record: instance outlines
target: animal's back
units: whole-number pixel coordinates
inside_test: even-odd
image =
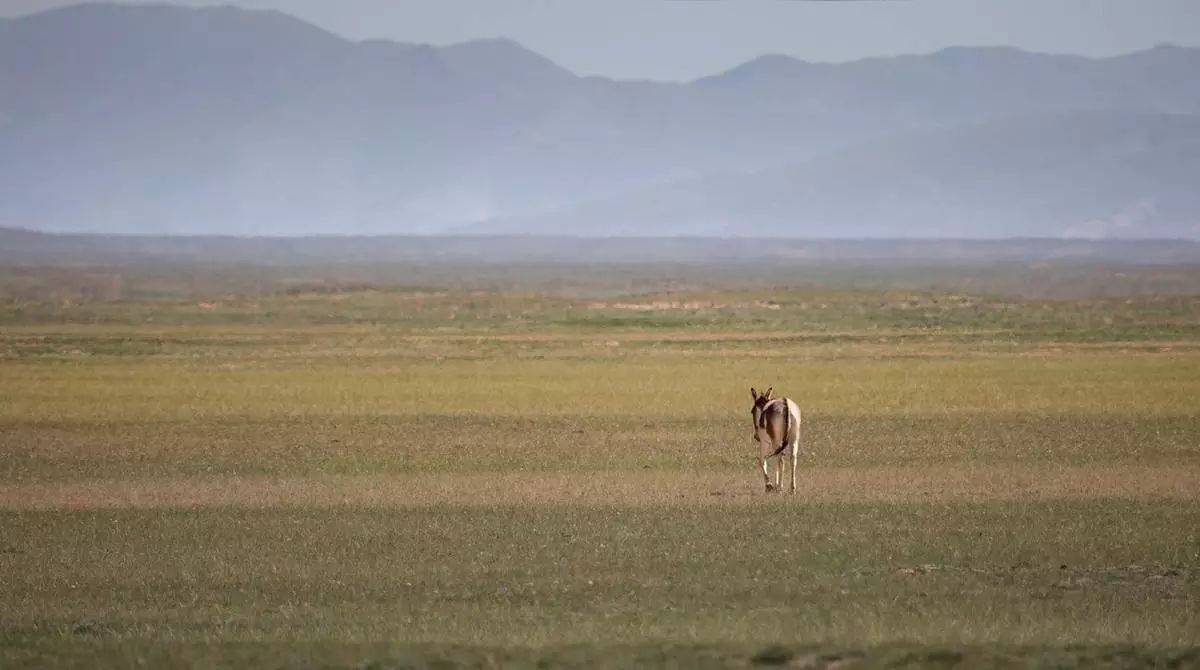
[[[774,442],[781,446],[789,446],[794,444],[799,434],[799,425],[802,419],[799,406],[789,398],[780,398],[771,402],[764,407],[760,420]]]

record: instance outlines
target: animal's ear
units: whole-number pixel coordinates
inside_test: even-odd
[[[751,386],[750,391],[752,397],[756,402],[758,398],[758,396],[756,390],[752,387]]]
[[[769,399],[771,399],[772,395],[773,387],[770,387],[762,394],[764,398]]]

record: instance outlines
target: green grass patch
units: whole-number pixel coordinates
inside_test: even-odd
[[[474,507],[439,506],[422,509],[196,509],[5,513],[0,518],[6,531],[0,561],[4,641],[17,646],[58,641],[275,642],[314,640],[354,643],[384,640],[491,646],[619,645],[632,640],[671,640],[688,644],[877,646],[907,639],[949,648],[989,643],[1047,646],[1075,643],[1177,647],[1195,643],[1200,582],[1200,508],[1174,504],[1101,499],[1073,503],[928,505],[802,504],[773,499],[735,511],[721,505]]]

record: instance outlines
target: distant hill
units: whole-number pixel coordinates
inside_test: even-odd
[[[1042,116],[1014,118],[875,141],[793,165],[744,174],[718,174],[536,216],[488,222],[467,230],[549,233],[562,230],[634,235],[714,234],[765,237],[994,237],[998,235],[1028,237],[1143,238],[1200,236],[1200,116],[1110,112],[1065,112]]]
[[[771,55],[687,84],[617,81],[575,75],[510,40],[485,40],[439,48],[382,41],[352,42],[278,12],[100,4],[67,8],[0,22],[0,226],[108,233],[283,235],[472,232],[550,232],[569,235],[696,234],[846,237],[1067,235],[1198,237],[1196,118],[1200,111],[1200,49],[1167,46],[1105,60],[1036,54],[1010,49],[959,47],[928,54],[824,65]]]

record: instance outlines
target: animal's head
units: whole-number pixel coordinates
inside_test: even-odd
[[[759,437],[758,435],[760,419],[763,410],[766,405],[772,398],[773,387],[768,388],[765,392],[761,393],[757,392],[752,386],[750,390],[753,400],[753,404],[751,410],[753,430],[752,435],[756,441]]]

